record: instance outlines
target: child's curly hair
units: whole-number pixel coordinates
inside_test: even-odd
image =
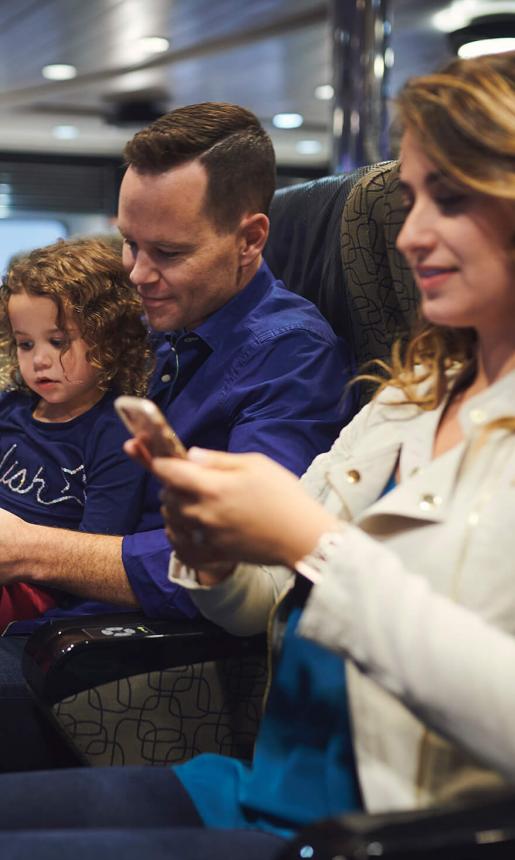
[[[60,241],[17,257],[11,266],[0,288],[0,347],[6,356],[6,362],[2,370],[4,381],[12,389],[27,390],[20,378],[16,353],[16,345],[9,319],[8,306],[10,295],[19,293],[50,298],[56,306],[58,327],[66,332],[66,317],[72,315],[88,348],[86,357],[89,363],[99,371],[98,385],[101,390],[113,389],[120,394],[145,394],[153,364],[152,352],[142,317],[141,302],[122,265],[121,254],[109,240],[94,238],[80,238]]]

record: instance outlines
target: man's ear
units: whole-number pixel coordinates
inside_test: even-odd
[[[239,229],[240,233],[240,265],[244,267],[252,264],[262,252],[268,237],[270,224],[268,217],[262,213],[252,213],[244,216],[241,221]]]

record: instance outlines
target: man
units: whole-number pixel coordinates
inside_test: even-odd
[[[181,108],[166,115],[136,135],[126,148],[127,170],[120,189],[119,226],[124,240],[123,259],[142,301],[151,327],[162,334],[157,345],[157,368],[151,395],[165,412],[185,444],[237,451],[260,450],[300,474],[319,451],[327,449],[349,414],[339,407],[351,360],[315,308],[276,282],[261,258],[270,225],[266,214],[274,189],[274,157],[271,141],[252,113],[234,105],[207,103]],[[165,577],[171,547],[161,526],[157,484],[150,479],[139,533],[122,538],[74,533],[30,525],[9,517],[9,545],[0,552],[0,574],[3,581],[22,580],[50,585],[83,599],[106,601],[129,607],[141,606],[149,616],[162,616],[179,611],[192,613],[189,603],[178,604],[177,592]],[[2,512],[0,534],[6,530]]]
[[[261,256],[269,231],[267,212],[274,189],[275,167],[272,143],[252,112],[230,104],[203,103],[174,110],[134,136],[125,149],[128,166],[120,191],[119,226],[124,240],[123,257],[156,337],[157,367],[150,396],[161,406],[186,446],[195,445],[233,451],[262,451],[300,475],[317,453],[328,448],[355,405],[349,398],[341,407],[342,392],[350,370],[350,356],[315,308],[276,282]],[[150,478],[138,532],[123,538],[72,532],[28,524],[0,511],[0,581],[25,581],[54,587],[64,594],[61,607],[45,616],[94,612],[117,607],[140,608],[149,616],[195,615],[190,599],[167,579],[170,545],[161,523],[157,483]],[[8,632],[17,638],[0,640],[0,674],[12,682],[16,697],[21,694],[19,656],[27,626],[13,624]]]

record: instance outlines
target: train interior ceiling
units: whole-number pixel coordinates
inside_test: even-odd
[[[280,184],[334,172],[335,81],[335,33],[360,10],[381,28],[379,66],[386,121],[390,99],[409,76],[434,69],[453,56],[463,36],[515,36],[515,0],[289,0],[93,0],[0,0],[0,268],[3,272],[11,254],[62,235],[114,230],[117,191],[121,173],[121,155],[125,141],[153,118],[180,105],[209,100],[241,103],[255,112],[271,134],[276,151]]]

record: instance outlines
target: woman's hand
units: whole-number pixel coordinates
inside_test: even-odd
[[[265,456],[258,454],[232,454],[192,448],[186,461],[176,458],[159,458],[152,461],[152,471],[166,485],[163,494],[163,512],[166,524],[178,556],[184,562],[194,567],[209,570],[209,563],[246,561],[260,563],[281,563],[289,566],[314,549],[322,533],[340,527],[340,522],[308,496],[294,475]],[[220,568],[229,572],[231,567]]]

